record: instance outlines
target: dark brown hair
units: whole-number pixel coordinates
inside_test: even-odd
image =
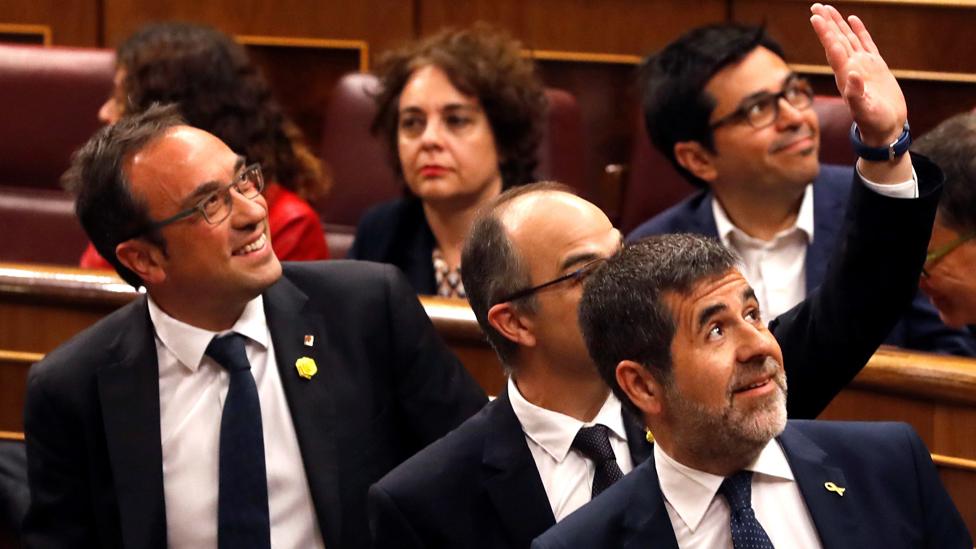
[[[260,162],[267,177],[309,201],[322,196],[328,190],[329,182],[324,176],[321,163],[308,148],[300,131],[285,115],[258,68],[250,61],[244,48],[230,37],[213,28],[187,23],[166,22],[147,25],[128,38],[117,50],[117,64],[125,73],[123,84],[126,101],[123,114],[142,112],[155,102],[176,103],[188,124],[214,134],[234,151],[247,157],[249,161]]]
[[[396,172],[402,175],[397,149],[397,131],[400,94],[414,71],[425,66],[433,65],[443,70],[454,87],[464,94],[478,99],[491,126],[499,159],[499,170],[504,188],[530,182],[537,164],[537,148],[541,138],[541,127],[547,104],[542,84],[536,74],[533,61],[521,57],[519,43],[505,33],[480,23],[469,29],[447,30],[382,55],[376,73],[381,82],[381,89],[376,98],[378,110],[372,130],[388,139]]]

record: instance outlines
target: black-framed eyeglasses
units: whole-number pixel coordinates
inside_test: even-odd
[[[128,238],[134,238],[160,229],[179,220],[198,214],[202,216],[207,223],[212,225],[219,224],[227,218],[232,211],[233,199],[231,193],[232,188],[248,199],[254,199],[263,191],[264,181],[260,164],[254,163],[241,170],[230,183],[208,194],[195,205],[162,220],[151,222]]]
[[[976,238],[976,231],[963,235],[927,254],[921,273],[923,277],[927,278],[930,276],[928,270],[938,261],[968,241]]]
[[[814,92],[810,82],[801,77],[795,77],[787,82],[781,92],[763,94],[744,102],[734,111],[709,125],[712,130],[724,125],[744,121],[754,128],[759,129],[772,125],[779,118],[780,106],[779,100],[784,99],[794,108],[798,110],[805,110],[813,104]]]
[[[574,271],[538,285],[516,291],[503,297],[495,302],[496,305],[502,303],[510,302],[530,296],[548,287],[568,281],[573,281],[575,284],[581,282],[607,260],[607,258],[597,258],[586,263],[578,269]]]

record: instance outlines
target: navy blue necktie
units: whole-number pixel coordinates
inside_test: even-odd
[[[719,493],[724,496],[730,506],[731,514],[730,518],[731,534],[734,549],[773,549],[773,545],[762,526],[757,519],[751,505],[751,471],[740,471],[724,480],[719,489]]]
[[[571,446],[595,463],[595,473],[590,497],[595,497],[623,476],[621,469],[620,469],[609,441],[609,429],[604,425],[598,424],[591,427],[584,427],[579,430]]]
[[[220,432],[218,512],[218,545],[219,549],[244,548],[270,548],[270,525],[261,411],[257,388],[245,350],[245,337],[235,332],[221,337],[214,337],[205,352],[230,373],[230,382],[222,413]]]

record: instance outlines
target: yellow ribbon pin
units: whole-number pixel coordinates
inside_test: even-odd
[[[646,431],[645,439],[646,437],[647,442],[653,444],[655,439],[652,433],[648,428]]]
[[[838,486],[835,483],[827,481],[823,486],[829,491],[837,493],[839,496],[843,497],[846,488]]]
[[[314,360],[308,357],[301,357],[296,361],[295,365],[298,372],[299,376],[305,379],[311,379],[317,372],[317,366]]]

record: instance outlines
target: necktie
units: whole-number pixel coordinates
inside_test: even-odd
[[[579,430],[572,444],[573,447],[595,463],[595,473],[592,487],[591,496],[595,497],[623,476],[617,462],[608,438],[608,428],[600,423],[591,427],[584,427]]]
[[[251,372],[244,345],[244,336],[234,333],[221,337],[214,337],[205,352],[230,373],[230,382],[222,413],[220,432],[218,510],[218,545],[219,549],[242,548],[270,548],[270,526],[261,411],[256,384]]]
[[[773,549],[773,546],[762,526],[757,519],[751,505],[751,471],[740,471],[724,480],[718,491],[727,500],[731,510],[730,523],[732,540],[734,549]]]

